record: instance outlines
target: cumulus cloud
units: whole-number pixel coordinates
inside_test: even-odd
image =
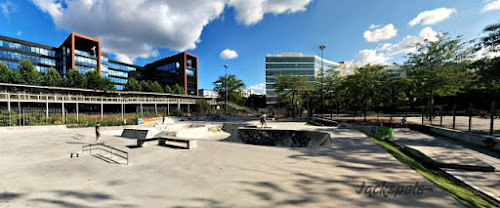
[[[377,25],[371,24],[373,25],[370,25],[369,29],[373,30],[372,29],[380,28],[381,26],[382,25]]]
[[[393,24],[389,24],[383,27],[372,31],[370,30],[365,31],[363,36],[367,42],[377,42],[381,40],[385,40],[390,39],[396,36],[397,35],[397,31],[394,26]],[[373,25],[369,27],[371,28],[375,25]]]
[[[256,92],[254,93],[260,94],[264,94],[266,89],[265,83],[259,83],[261,84],[251,86],[247,89],[249,90],[253,90]]]
[[[486,12],[494,10],[500,10],[500,0],[490,0],[488,4],[487,4],[483,7],[482,12]]]
[[[457,12],[457,10],[452,8],[440,8],[436,9],[422,12],[415,18],[408,23],[410,26],[414,26],[419,24],[426,25],[431,25],[442,21],[450,17],[453,13]]]
[[[183,51],[197,48],[196,44],[200,42],[200,36],[205,26],[212,21],[220,17],[226,7],[233,7],[235,11],[235,18],[240,22],[246,25],[256,24],[263,19],[264,14],[269,13],[275,14],[290,13],[305,11],[307,5],[313,0],[217,0],[195,1],[161,0],[128,0],[112,1],[90,0],[30,0],[41,10],[50,15],[57,28],[90,36],[101,40],[104,51],[113,53],[121,60],[131,62],[138,57],[148,58],[158,54],[157,48],[166,48],[176,51]]]
[[[377,50],[374,50],[366,49],[361,51],[356,55],[356,56],[353,62],[354,62],[355,65],[359,66],[363,66],[367,64],[384,64],[386,61],[391,59],[391,58],[382,53],[377,53]]]
[[[220,58],[225,59],[234,59],[238,57],[238,55],[236,51],[228,49],[226,49],[220,53]]]
[[[360,51],[356,56],[354,60],[354,64],[358,66],[362,66],[368,64],[385,64],[386,61],[392,59],[393,56],[400,54],[405,54],[413,52],[417,49],[416,45],[425,41],[423,40],[432,41],[437,41],[439,36],[443,33],[437,33],[431,27],[426,27],[420,31],[419,36],[414,36],[410,35],[405,37],[399,42],[395,44],[387,43],[383,44],[378,48],[373,50],[367,49]]]
[[[4,2],[0,2],[0,9],[2,13],[7,20],[11,20],[10,19],[11,10],[13,9],[13,5],[11,1],[2,1]]]
[[[265,13],[269,13],[277,15],[277,14],[288,13],[293,13],[305,11],[307,6],[312,0],[254,0],[230,0],[228,4],[234,8],[237,11],[236,18],[237,21],[246,25],[251,25],[257,23],[263,19]]]
[[[410,53],[415,51],[417,43],[421,43],[425,40],[432,41],[437,41],[439,36],[442,33],[439,33],[435,32],[432,28],[428,27],[426,27],[420,31],[419,36],[407,36],[400,41],[399,43],[395,44],[391,44],[389,43],[383,44],[380,50],[385,51],[387,56],[392,56],[398,54],[405,54]]]

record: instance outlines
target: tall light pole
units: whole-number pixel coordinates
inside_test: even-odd
[[[228,65],[226,65],[228,64],[224,65],[225,69],[225,84],[226,92],[225,107],[225,112],[227,115],[228,109],[228,80],[227,71]]]
[[[320,92],[321,105],[320,106],[320,117],[324,116],[323,115],[323,102],[324,104],[323,97],[323,78],[324,74],[323,61],[323,52],[326,47],[325,45],[320,45],[319,48],[321,51],[321,67],[320,88],[321,91]]]

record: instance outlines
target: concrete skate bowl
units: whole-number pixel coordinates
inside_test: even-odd
[[[281,130],[271,129],[242,128],[238,128],[237,137],[231,137],[222,141],[265,146],[286,147],[298,147],[315,148],[325,146],[331,146],[331,138],[329,133],[312,131]]]

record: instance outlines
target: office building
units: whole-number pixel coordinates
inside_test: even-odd
[[[205,89],[200,89],[199,92],[199,96],[201,96],[205,98],[218,98],[218,92],[213,90]]]
[[[275,76],[279,74],[283,75],[288,74],[307,77],[309,82],[314,81],[315,77],[317,77],[323,66],[324,71],[332,68],[335,70],[339,70],[339,65],[341,64],[325,59],[321,60],[321,57],[314,55],[307,55],[300,53],[279,53],[281,54],[266,55],[266,103],[270,107],[276,105],[278,101],[277,99],[278,95],[276,94],[274,89],[273,84],[276,83]]]
[[[193,95],[198,96],[198,60],[197,56],[186,52],[183,52],[178,54],[164,58],[154,62],[147,64],[134,73],[134,77],[135,77],[139,80],[148,80],[160,82],[159,83],[164,86],[168,86],[172,87],[176,84],[180,85],[185,91],[186,95]]]
[[[407,71],[400,66],[386,66],[381,70],[386,73],[392,78],[406,78],[407,76]]]
[[[156,81],[165,86],[167,85],[172,86],[178,84],[185,89],[185,94],[190,95],[198,95],[198,65],[197,56],[187,53],[181,53],[147,64],[143,67],[125,63],[109,59],[109,55],[101,50],[101,44],[100,40],[79,34],[75,33],[71,33],[62,43],[59,47],[54,47],[26,41],[8,37],[0,36],[0,61],[7,65],[11,69],[18,70],[18,62],[26,59],[31,61],[35,67],[35,69],[41,73],[46,73],[51,66],[58,71],[63,77],[71,69],[77,69],[80,73],[85,74],[90,71],[97,70],[101,76],[106,78],[113,82],[116,90],[123,90],[129,79],[132,75],[141,79]],[[136,71],[140,71],[145,74],[136,73]]]
[[[342,76],[347,76],[354,73],[356,68],[355,67],[353,63],[354,62],[350,62],[344,61],[343,62],[339,62],[339,68],[338,66],[339,76],[344,77]]]

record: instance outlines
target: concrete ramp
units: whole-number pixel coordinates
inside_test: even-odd
[[[161,131],[155,129],[155,128],[152,128],[148,129],[124,129],[121,135],[121,137],[136,139],[149,139],[157,137],[157,135],[161,133]]]
[[[231,137],[222,141],[234,142],[248,144],[268,146],[285,147],[300,147],[315,148],[323,146],[331,146],[331,138],[329,133],[312,131],[279,130],[273,129],[265,129],[245,128],[241,127],[243,128],[238,128],[238,137]]]

